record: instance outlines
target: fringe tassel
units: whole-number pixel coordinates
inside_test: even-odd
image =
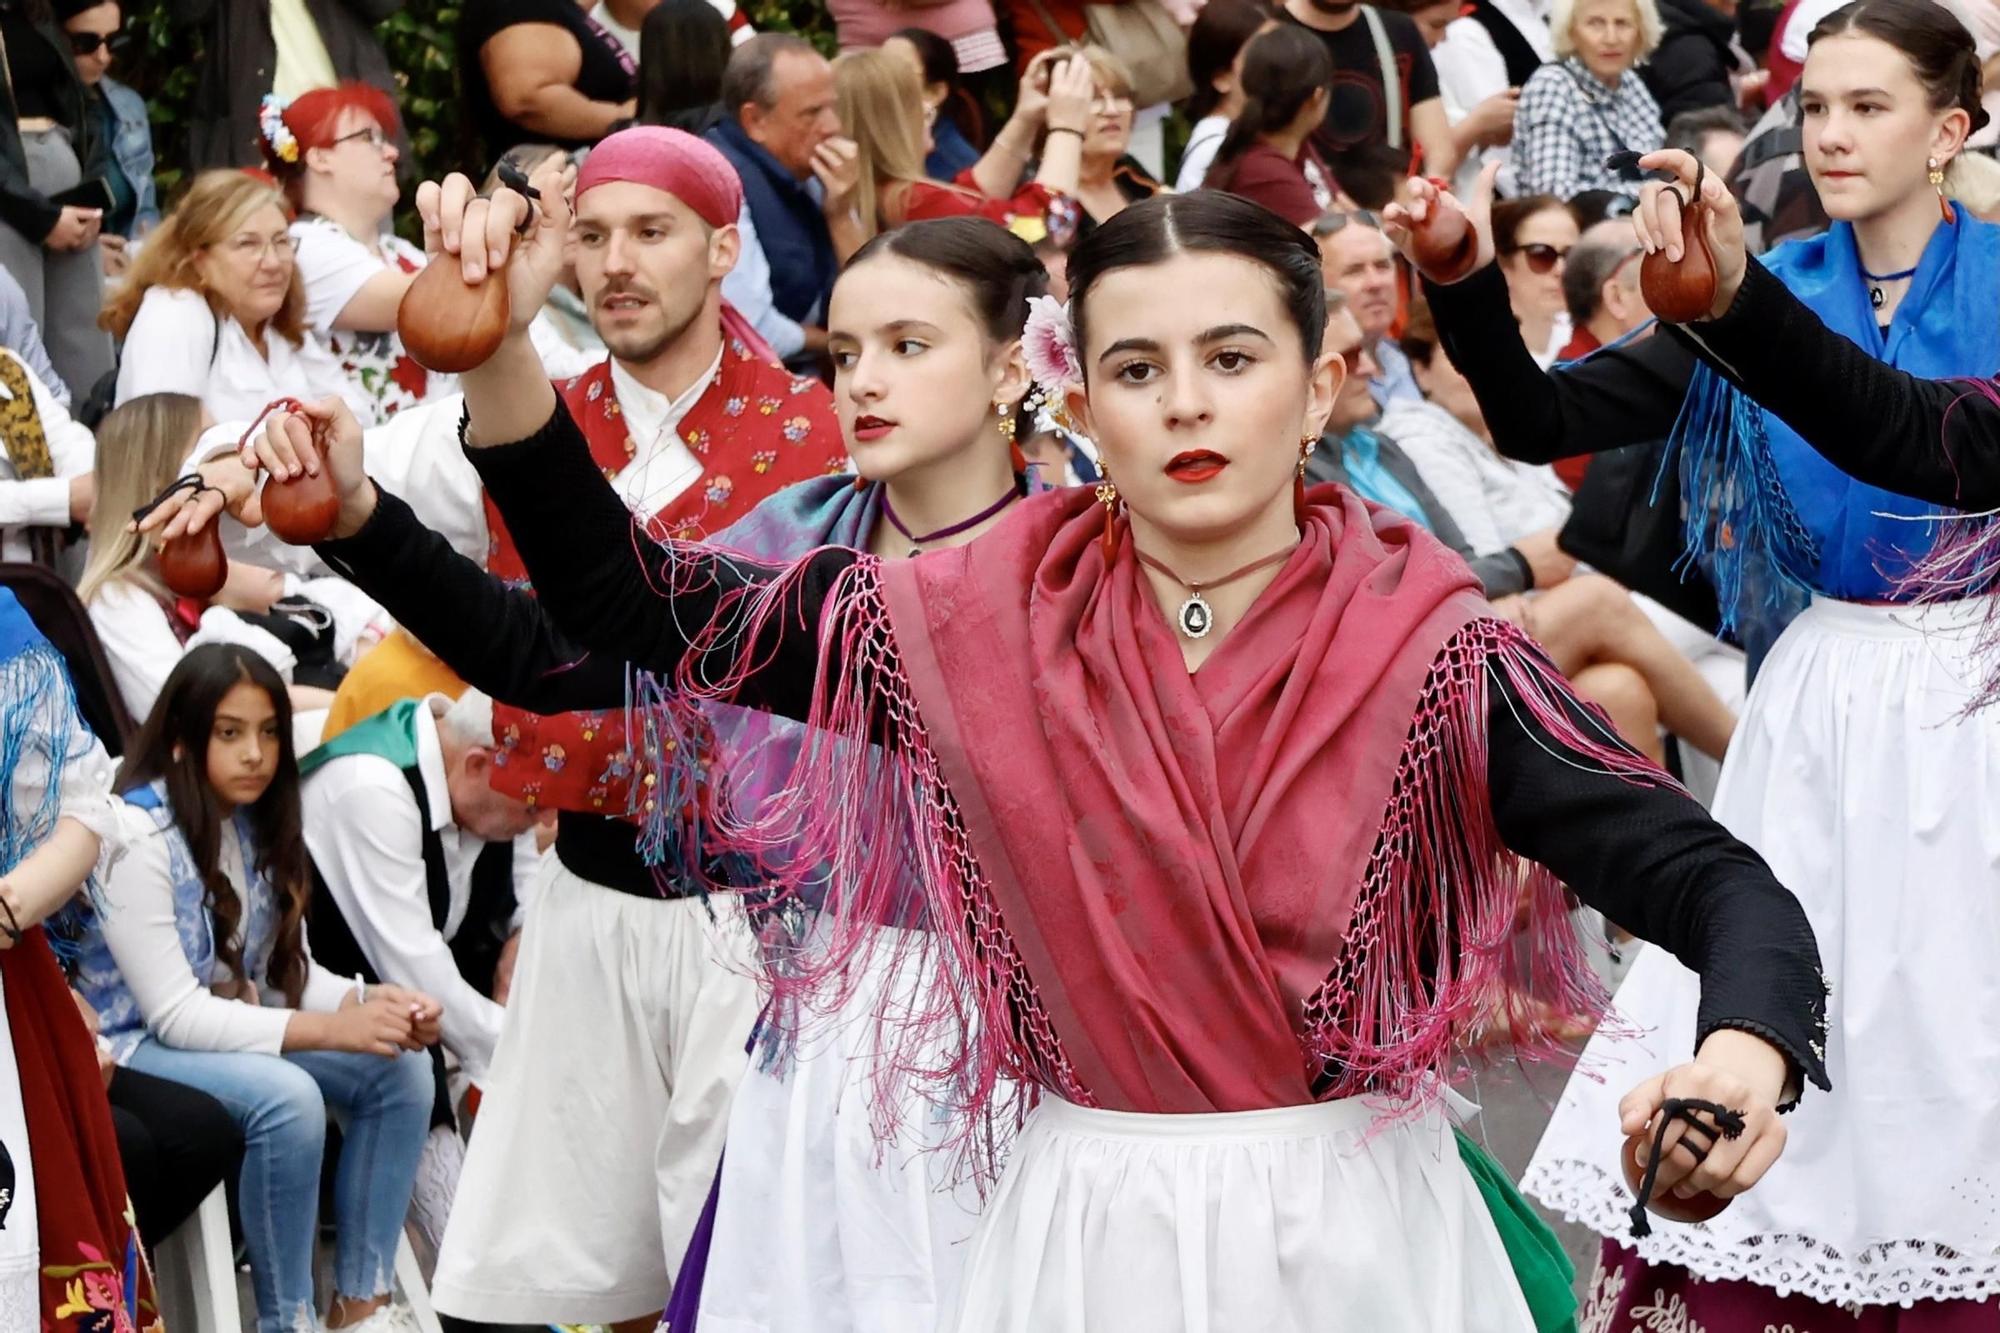
[[[1494,619],[1467,624],[1441,651],[1419,704],[1340,961],[1306,1007],[1307,1047],[1315,1072],[1333,1076],[1326,1097],[1381,1094],[1422,1106],[1424,1091],[1455,1076],[1467,1035],[1496,1014],[1503,1014],[1518,1053],[1532,1060],[1569,1059],[1563,1031],[1578,1021],[1602,1021],[1610,1000],[1588,962],[1570,915],[1568,894],[1550,871],[1520,860],[1506,847],[1492,818],[1487,773],[1490,682],[1504,679],[1539,725],[1574,757],[1639,786],[1673,785],[1672,779],[1619,741],[1609,721],[1592,709],[1583,723],[1567,705],[1559,671],[1520,630]],[[1525,905],[1526,939],[1516,939]]]
[[[33,810],[12,809],[0,823],[0,873],[10,872],[50,837],[62,812],[66,768],[88,752],[96,740],[80,717],[65,660],[54,646],[44,641],[33,644],[0,664],[0,695],[6,702],[0,713],[0,791],[9,797],[24,789],[15,783],[23,761],[32,754],[39,761],[41,794]],[[94,909],[102,905],[95,874],[85,884],[82,896],[45,922],[49,943],[64,964],[76,961],[84,906]]]

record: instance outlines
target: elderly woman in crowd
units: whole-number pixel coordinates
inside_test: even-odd
[[[1077,198],[1082,210],[1078,233],[1086,234],[1134,202],[1152,196],[1165,188],[1130,157],[1134,112],[1131,77],[1121,61],[1104,48],[1093,46],[1060,48],[1061,55],[1081,55],[1089,64],[1094,74],[1094,95],[1083,139]],[[1047,77],[1056,67],[1052,61],[1030,68],[1023,84]],[[1051,125],[1044,133],[1044,139],[1057,128]]]
[[[319,397],[348,393],[350,386],[337,361],[305,326],[305,288],[297,267],[285,196],[279,189],[246,172],[226,169],[203,173],[141,251],[126,281],[108,298],[100,323],[125,343],[117,381],[117,403],[156,391],[195,395],[217,421],[250,420],[278,396]],[[358,414],[369,407],[365,400],[352,404]]]
[[[270,168],[298,215],[290,229],[299,281],[303,284],[305,323],[314,335],[325,340],[351,384],[349,396],[364,399],[371,411],[356,413],[365,425],[379,424],[400,410],[455,390],[455,377],[432,374],[406,354],[395,328],[402,297],[425,264],[423,252],[386,229],[401,194],[395,171],[400,155],[394,141],[399,119],[393,100],[370,84],[352,81],[304,94],[280,111],[274,106],[266,117],[262,147]]]
[[[1522,337],[1540,367],[1553,364],[1574,335],[1562,284],[1568,256],[1580,239],[1579,222],[1569,206],[1556,196],[1536,195],[1496,203],[1492,216],[1496,253]]]
[[[1538,69],[1522,90],[1515,118],[1512,158],[1519,190],[1526,193],[1547,194],[1566,201],[1597,191],[1636,200],[1639,183],[1605,164],[1612,153],[1657,151],[1666,136],[1657,103],[1633,68],[1659,44],[1662,26],[1654,0],[1556,0],[1550,26],[1557,62]]]

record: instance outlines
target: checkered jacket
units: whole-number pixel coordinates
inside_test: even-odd
[[[1605,158],[1618,151],[1652,152],[1663,146],[1665,134],[1657,102],[1636,74],[1626,73],[1615,90],[1607,90],[1576,57],[1541,67],[1524,86],[1517,106],[1513,144],[1513,163],[1520,194],[1549,194],[1566,201],[1585,191],[1606,190],[1637,197],[1638,183],[1624,180],[1604,166]]]

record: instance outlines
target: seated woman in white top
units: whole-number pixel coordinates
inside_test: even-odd
[[[186,394],[150,394],[115,409],[101,424],[102,464],[98,473],[99,507],[106,521],[94,523],[85,568],[78,590],[109,661],[118,690],[133,718],[147,717],[165,680],[188,647],[216,637],[251,645],[287,677],[295,664],[294,654],[279,638],[239,619],[234,611],[268,611],[286,591],[284,575],[232,559],[224,588],[206,607],[175,596],[159,579],[156,555],[147,539],[127,531],[123,518],[149,501],[177,477],[181,462],[207,422],[201,403]],[[294,686],[293,701],[300,707],[324,707],[331,699],[330,691]]]
[[[245,1137],[239,1199],[261,1333],[315,1328],[314,1257],[323,1148],[329,1111],[339,1115],[345,1136],[334,1185],[334,1296],[323,1326],[389,1333],[407,1326],[388,1306],[388,1284],[436,1096],[432,1063],[423,1051],[438,1040],[442,1009],[434,998],[390,985],[361,987],[315,963],[302,927],[311,874],[301,828],[298,769],[284,684],[260,656],[236,644],[212,644],[191,652],[174,668],[117,774],[129,847],[82,927],[76,985],[101,1016],[101,1031],[119,1065],[199,1088],[225,1103]]]
[[[203,172],[139,253],[128,279],[107,299],[101,323],[123,342],[115,399],[120,405],[146,393],[167,392],[194,394],[217,420],[252,419],[277,397],[348,396],[358,414],[369,406],[326,347],[304,326],[305,288],[296,268],[283,193],[258,177],[234,169]]]
[[[398,116],[392,99],[373,85],[352,81],[304,93],[280,111],[267,105],[260,146],[266,162],[298,213],[290,229],[305,294],[305,323],[324,341],[371,410],[355,409],[364,425],[378,424],[405,407],[456,391],[456,377],[429,372],[406,353],[395,327],[402,297],[426,263],[423,252],[387,229],[401,192],[396,178]]]

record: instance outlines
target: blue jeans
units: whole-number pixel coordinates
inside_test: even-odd
[[[308,1050],[275,1055],[172,1049],[147,1037],[126,1062],[133,1069],[204,1090],[223,1104],[242,1131],[245,1142],[239,1202],[259,1314],[258,1333],[286,1333],[315,1327],[313,1268],[318,1193],[328,1112],[332,1113],[344,1132],[334,1194],[337,1233],[334,1275],[337,1294],[365,1300],[390,1289],[399,1237],[428,1129],[435,1091],[431,1061],[421,1053],[404,1052],[392,1060],[366,1054]]]

